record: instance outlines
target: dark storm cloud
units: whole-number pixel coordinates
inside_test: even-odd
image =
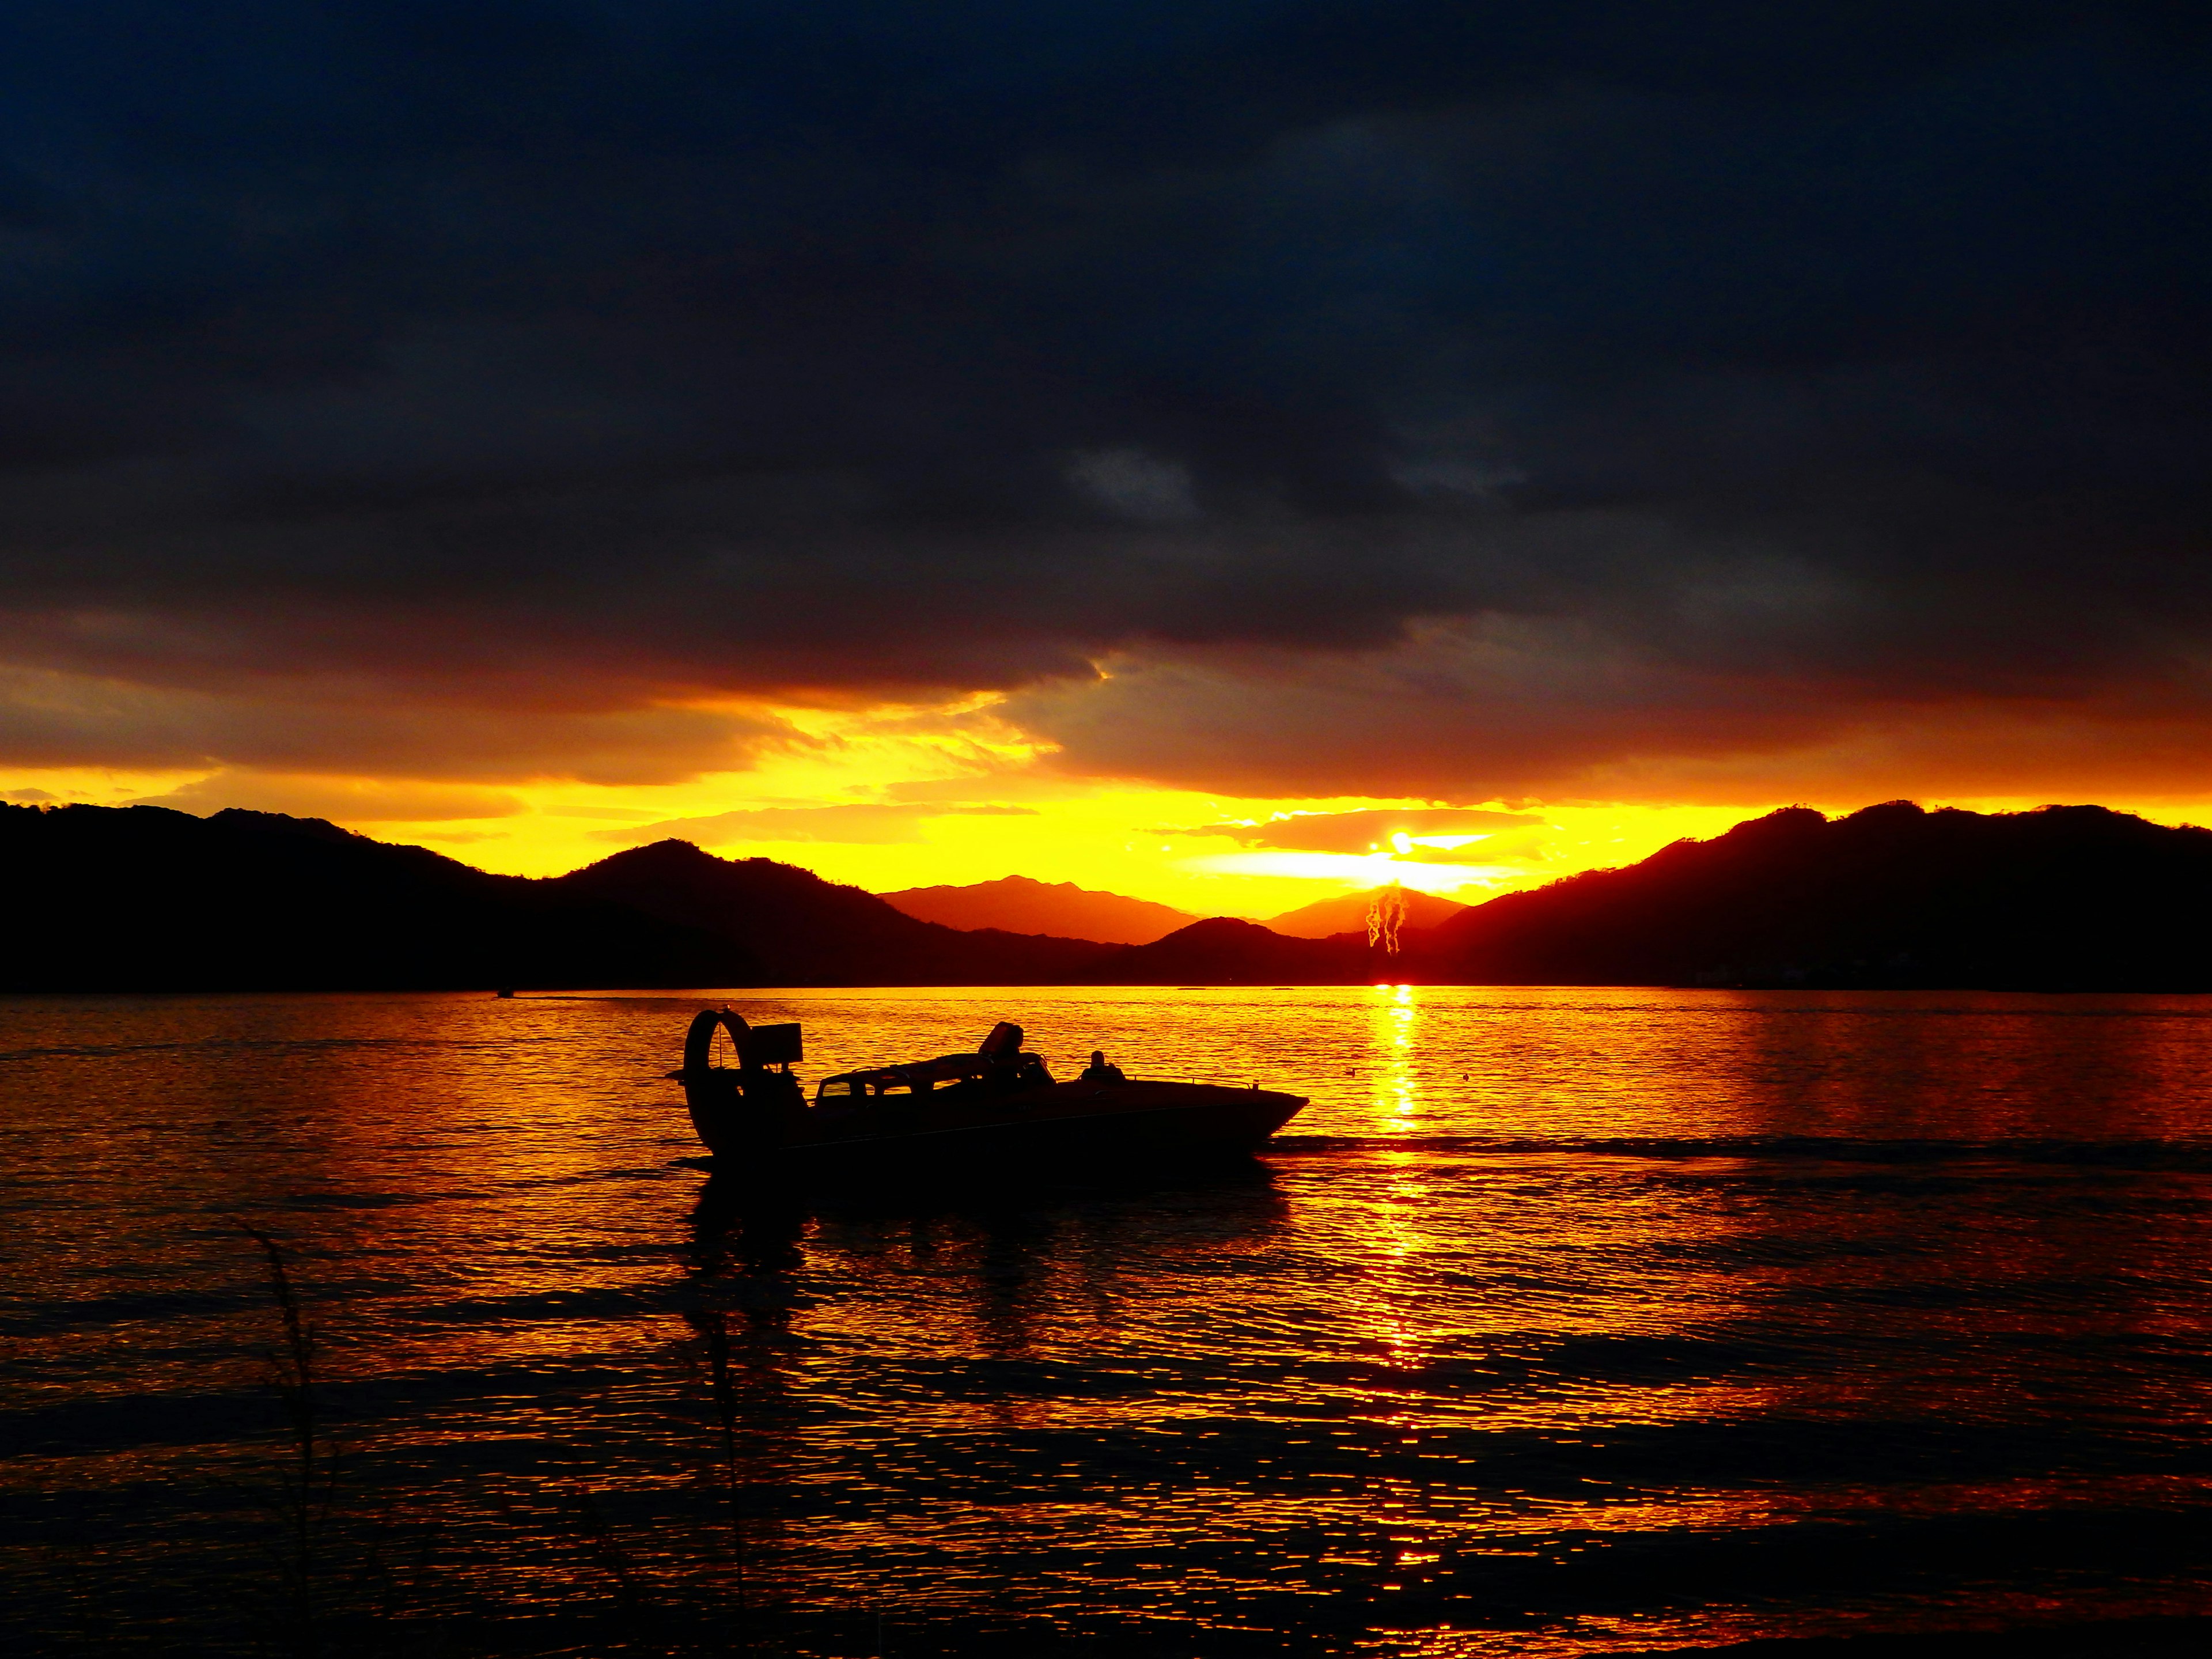
[[[11,7],[0,49],[0,649],[23,675],[75,690],[0,703],[0,759],[184,757],[296,767],[418,765],[392,727],[465,711],[467,765],[607,773],[605,725],[719,692],[1015,688],[1074,763],[1195,778],[1264,767],[1249,728],[1310,718],[1336,747],[1286,753],[1275,775],[1352,787],[1363,744],[1409,779],[1448,754],[1501,787],[1545,764],[1816,739],[1869,711],[1969,699],[2199,701],[2208,629],[2212,87],[2202,13],[2159,5],[1386,5],[98,4]],[[262,710],[222,721],[58,716],[157,693]],[[1520,641],[1517,666],[1438,651],[1425,627]],[[726,752],[701,732],[666,738],[652,773]],[[1133,670],[1085,691],[1089,663],[1118,650]],[[284,688],[335,675],[354,689],[335,702]]]

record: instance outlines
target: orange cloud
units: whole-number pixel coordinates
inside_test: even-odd
[[[629,827],[593,832],[593,839],[624,845],[639,845],[672,837],[708,847],[732,843],[822,842],[879,845],[921,842],[920,823],[927,819],[950,816],[1033,817],[1040,815],[1035,807],[988,804],[936,805],[864,803],[800,806],[786,805],[739,810],[696,817],[677,817]]]

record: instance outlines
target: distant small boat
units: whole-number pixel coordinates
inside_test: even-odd
[[[1001,1021],[974,1052],[840,1073],[822,1079],[811,1103],[792,1066],[804,1059],[800,1027],[795,1024],[753,1026],[729,1010],[708,1010],[696,1016],[686,1036],[684,1068],[667,1075],[684,1084],[694,1127],[720,1166],[787,1173],[903,1169],[922,1161],[943,1166],[1150,1164],[1252,1152],[1305,1106],[1307,1098],[1275,1091],[1124,1077],[1099,1054],[1075,1081],[1055,1082],[1040,1056],[1024,1050],[1021,1027]],[[718,1030],[728,1036],[727,1062],[716,1054]]]

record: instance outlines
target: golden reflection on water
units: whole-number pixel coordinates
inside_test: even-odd
[[[1381,1062],[1376,1094],[1377,1114],[1404,1129],[1412,1127],[1420,1116],[1416,1100],[1414,1048],[1419,1012],[1411,986],[1376,986],[1376,1030],[1373,1048]]]
[[[216,1471],[250,1479],[268,1318],[228,1215],[276,1226],[321,1299],[362,1501],[394,1524],[440,1517],[459,1540],[448,1592],[512,1613],[604,1601],[606,1576],[574,1528],[590,1492],[672,1597],[727,1593],[707,1332],[726,1331],[752,1574],[796,1617],[878,1607],[916,1623],[996,1618],[1279,1630],[1377,1654],[1543,1655],[1972,1614],[2065,1566],[2085,1605],[2185,1601],[2207,1575],[2151,1537],[2132,1568],[2094,1566],[2092,1537],[2141,1512],[2198,1522],[2209,1510],[2193,1449],[2212,1408],[2212,1304],[2199,1268],[2212,1229],[2200,1144],[2212,1116],[2212,1023],[2194,1000],[1390,988],[778,994],[732,998],[751,1018],[806,1023],[811,1073],[969,1044],[1006,1013],[1057,1060],[1103,1046],[1138,1073],[1266,1080],[1314,1098],[1263,1170],[1152,1188],[909,1194],[889,1206],[744,1206],[669,1161],[694,1149],[665,1072],[695,1000],[216,999],[0,1007],[11,1081],[9,1216],[18,1261],[6,1397],[29,1451],[0,1474],[0,1496],[65,1537],[74,1515],[154,1585],[180,1536],[251,1542],[246,1522],[131,1509],[151,1489],[188,1509]],[[1839,1528],[1871,1565],[1847,1583],[1788,1553],[1805,1528]],[[2035,1522],[2016,1557],[1971,1558],[1942,1522]]]

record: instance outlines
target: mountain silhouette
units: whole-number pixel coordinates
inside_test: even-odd
[[[1073,883],[1046,883],[1017,874],[972,884],[920,887],[883,893],[881,898],[911,917],[965,930],[992,928],[1017,933],[1045,934],[1118,945],[1147,945],[1200,920],[1197,915],[1163,904],[1082,888]]]
[[[1291,937],[1319,939],[1343,933],[1364,933],[1376,895],[1385,890],[1378,888],[1325,898],[1267,920],[1261,924],[1273,932]],[[1408,889],[1402,893],[1407,912],[1402,926],[1411,928],[1434,927],[1468,909],[1468,905]]]
[[[1474,983],[1734,985],[2183,991],[2212,988],[2212,961],[2203,943],[2212,916],[2212,830],[2169,828],[2097,806],[2057,806],[1990,816],[1895,801],[1832,821],[1809,808],[1784,808],[1706,842],[1679,842],[1632,867],[1573,876],[1540,890],[1500,896],[1443,923],[1415,944],[1417,964],[1425,977]]]
[[[957,930],[913,920],[871,895],[764,859],[726,861],[673,840],[625,852],[564,876],[544,880],[489,874],[422,848],[382,843],[319,820],[230,809],[204,818],[161,807],[0,807],[0,866],[12,872],[8,907],[16,939],[39,942],[6,953],[0,989],[22,991],[418,988],[1060,982],[1079,980],[1114,948],[1083,941]]]
[[[1182,984],[1356,983],[1366,980],[1369,953],[1364,937],[1316,940],[1287,938],[1255,922],[1216,917],[1194,924],[1153,943],[1114,950],[1083,975],[1084,979],[1100,983]]]
[[[381,843],[320,821],[233,809],[204,818],[157,806],[0,807],[0,867],[9,872],[7,907],[15,947],[0,955],[0,989],[48,991],[446,988],[531,986],[729,984],[757,982],[764,965],[735,944],[678,920],[662,920],[552,884],[486,873],[422,848]]]
[[[988,931],[965,932],[908,915],[877,896],[763,857],[732,861],[714,856],[684,841],[667,840],[626,851],[547,883],[555,890],[623,906],[665,923],[696,926],[742,950],[765,976],[753,982],[794,986],[816,985],[1054,982],[1083,979],[1108,950],[1094,942]]]
[[[1990,816],[1896,801],[1832,821],[1807,808],[1784,809],[1705,842],[1680,842],[1630,868],[1587,873],[1462,910],[1434,927],[1408,929],[1403,953],[1384,957],[1354,933],[1309,940],[1225,917],[1197,922],[1142,945],[951,927],[909,916],[878,896],[766,859],[726,860],[673,840],[630,850],[550,880],[488,874],[422,848],[381,843],[320,821],[232,809],[204,819],[164,808],[0,806],[0,850],[14,948],[0,957],[0,990],[71,991],[1022,983],[1356,983],[1382,978],[1435,982],[2212,990],[2212,830],[2171,828],[2091,805]]]

